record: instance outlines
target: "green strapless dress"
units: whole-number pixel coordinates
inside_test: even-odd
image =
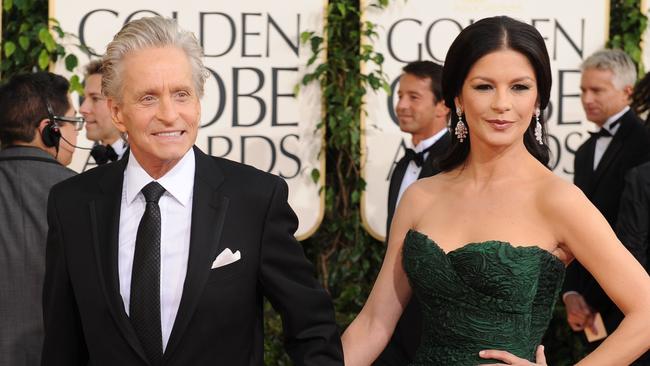
[[[414,293],[420,302],[423,314],[423,330],[421,343],[412,366],[436,365],[461,366],[494,363],[494,360],[481,359],[478,355],[479,350],[490,349],[506,350],[519,357],[534,361],[536,350],[548,325],[563,282],[565,266],[555,255],[538,247],[514,247],[506,242],[494,241],[471,243],[447,253],[424,234],[410,230],[406,236],[403,249],[403,263]]]

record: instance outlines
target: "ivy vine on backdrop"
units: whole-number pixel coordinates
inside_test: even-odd
[[[0,73],[5,80],[15,74],[40,70],[47,70],[52,63],[62,60],[67,70],[73,72],[78,65],[78,60],[76,56],[65,49],[63,39],[76,39],[76,36],[66,32],[61,28],[57,20],[48,18],[48,2],[41,0],[3,0],[2,5],[2,33]],[[83,88],[78,75],[73,74],[69,81],[71,90],[83,93]],[[83,52],[87,53],[87,49],[80,45],[75,43]]]

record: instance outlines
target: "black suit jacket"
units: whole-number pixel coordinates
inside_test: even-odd
[[[633,111],[629,110],[620,119],[620,127],[612,139],[595,171],[593,166],[596,138],[592,136],[577,150],[574,162],[574,182],[585,194],[590,201],[597,207],[613,228],[616,224],[620,200],[624,185],[624,176],[628,170],[648,160],[650,156],[650,137],[647,130]],[[575,261],[567,269],[565,284],[565,291],[573,290],[579,292],[584,296],[588,304],[601,313],[608,332],[614,331],[624,316],[604,292],[588,271],[579,262]]]
[[[625,188],[622,195],[621,200],[616,229],[617,236],[626,247],[644,267],[649,274],[650,272],[650,262],[648,259],[650,256],[650,163],[646,163],[631,169],[627,174],[625,180]]]
[[[373,365],[378,366],[402,366],[412,361],[420,343],[422,322],[422,315],[419,302],[414,295],[405,309],[386,348]],[[388,200],[388,214],[386,228],[386,241],[388,241],[390,226],[395,210],[400,187],[409,162],[403,157],[396,165],[390,180]],[[448,131],[433,145],[422,167],[418,179],[429,177],[440,172],[435,162],[446,153],[451,141]]]
[[[209,156],[194,148],[196,160],[188,265],[181,302],[163,359],[163,366],[210,365],[263,365],[263,297],[267,297],[283,318],[286,348],[295,365],[343,365],[341,345],[330,298],[314,278],[314,271],[293,235],[297,227],[297,219],[287,202],[287,185],[280,178],[241,164]],[[118,265],[118,230],[123,176],[128,157],[117,162],[98,167],[55,186],[51,192],[48,207],[49,231],[48,235],[44,297],[45,340],[42,366],[107,365],[149,365],[124,308],[119,290]],[[241,261],[211,270],[213,259],[226,248],[241,252]]]

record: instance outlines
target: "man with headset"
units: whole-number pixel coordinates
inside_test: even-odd
[[[13,76],[0,90],[0,227],[0,346],[0,365],[24,366],[39,365],[43,340],[42,301],[42,290],[45,266],[45,249],[47,228],[46,211],[48,193],[54,184],[76,174],[65,166],[71,162],[78,131],[83,127],[83,117],[76,117],[68,93],[69,83],[64,77],[47,72]]]

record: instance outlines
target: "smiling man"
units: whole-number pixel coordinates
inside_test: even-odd
[[[435,166],[435,161],[445,153],[450,143],[450,135],[446,128],[450,110],[445,106],[441,86],[442,66],[430,61],[416,61],[406,65],[400,78],[396,109],[400,130],[411,135],[412,149],[408,149],[406,153],[397,163],[391,176],[388,198],[388,209],[386,229],[388,241],[391,221],[400,198],[405,190],[418,179],[433,176],[441,171]],[[392,337],[386,349],[375,362],[375,366],[397,366],[404,365],[412,361],[420,342],[422,317],[418,300],[413,297],[400,318]]]
[[[641,121],[629,106],[633,87],[636,80],[636,67],[628,55],[622,51],[606,49],[596,52],[585,60],[582,65],[581,90],[581,100],[587,119],[599,127],[576,152],[574,164],[574,182],[600,211],[612,227],[616,226],[620,198],[623,190],[625,173],[630,169],[648,160],[650,151],[650,138]],[[593,324],[596,313],[600,313],[608,333],[612,332],[622,320],[623,314],[609,298],[590,274],[579,262],[575,261],[567,269],[563,299],[566,306],[568,322],[573,331],[581,331]]]
[[[47,264],[44,297],[45,340],[42,365],[171,365],[215,365],[244,366],[263,365],[263,297],[267,298],[283,318],[286,350],[296,365],[343,365],[342,352],[331,300],[313,276],[314,270],[293,236],[299,222],[287,202],[287,185],[282,179],[241,164],[206,155],[194,146],[199,125],[204,82],[207,74],[201,60],[202,50],[193,34],[180,30],[174,21],[158,17],[138,19],[125,25],[108,46],[103,62],[103,89],[113,121],[122,133],[128,133],[131,152],[127,158],[93,169],[52,189],[48,210],[49,225]]]
[[[98,165],[121,159],[126,151],[128,146],[125,140],[122,138],[123,134],[113,124],[106,97],[102,93],[101,87],[102,81],[102,60],[93,60],[86,67],[86,74],[84,82],[84,98],[80,108],[80,112],[85,118],[86,137],[90,140],[96,143],[93,147],[90,154]]]

